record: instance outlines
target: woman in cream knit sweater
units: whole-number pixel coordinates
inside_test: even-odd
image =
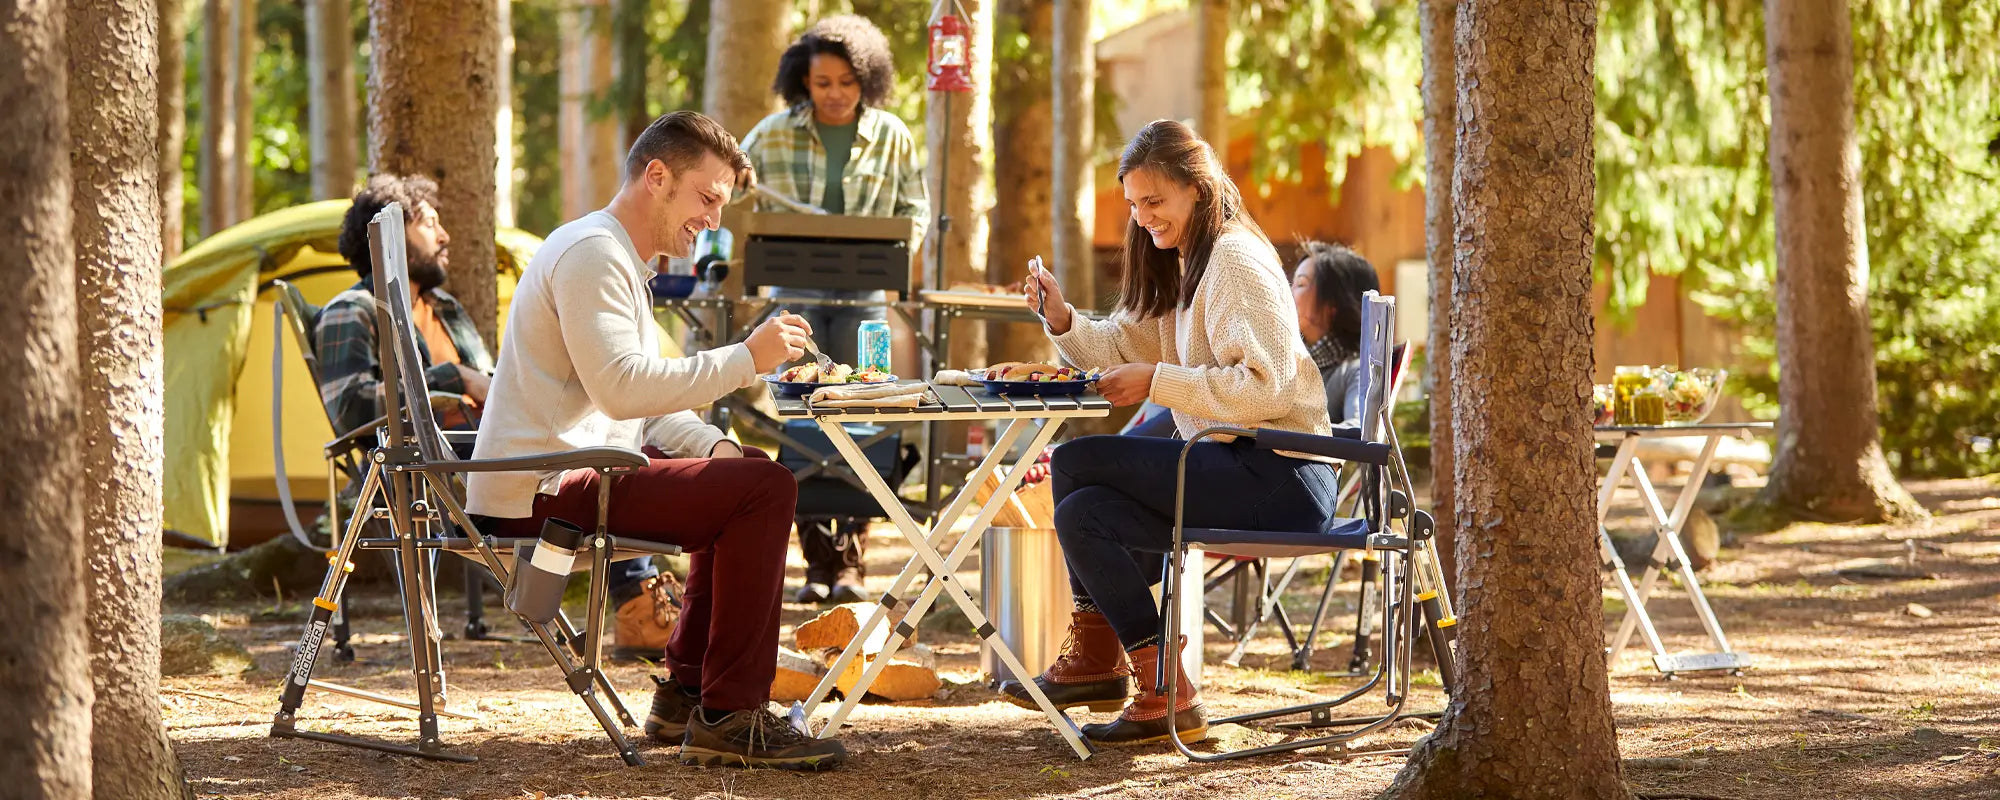
[[[1118,175],[1130,208],[1120,300],[1110,319],[1093,322],[1075,314],[1048,273],[1031,275],[1028,304],[1047,308],[1048,333],[1063,357],[1079,367],[1106,369],[1097,388],[1117,406],[1152,401],[1171,410],[1181,440],[1215,424],[1328,434],[1331,429],[1320,375],[1300,336],[1289,285],[1273,246],[1244,210],[1240,193],[1217,163],[1211,148],[1179,122],[1160,120],[1147,125],[1124,150]],[[1160,617],[1149,587],[1160,579],[1157,556],[1171,547],[1175,466],[1183,441],[1131,436],[1095,436],[1076,440],[1056,449],[1051,468],[1056,522],[1077,603],[1065,652],[1036,682],[1059,706],[1124,711],[1114,723],[1085,726],[1084,735],[1104,744],[1165,742],[1169,709],[1154,687],[1158,660],[1179,664],[1180,643],[1159,642]],[[1331,516],[1337,487],[1331,465],[1256,449],[1245,442],[1208,441],[1188,454],[1188,526],[1257,530],[1313,530]],[[1176,667],[1176,725],[1184,742],[1206,738],[1206,724],[1194,690]],[[1027,704],[1026,688],[1014,683],[1002,689],[1014,701]]]

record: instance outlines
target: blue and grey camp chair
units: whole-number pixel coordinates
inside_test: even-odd
[[[1308,720],[1277,725],[1289,729],[1343,729],[1341,733],[1295,739],[1265,746],[1212,754],[1194,753],[1176,734],[1167,736],[1188,759],[1207,762],[1324,746],[1341,747],[1343,756],[1386,754],[1400,751],[1345,751],[1347,744],[1395,724],[1400,719],[1436,716],[1406,710],[1411,685],[1412,655],[1419,643],[1432,649],[1447,693],[1456,686],[1451,647],[1454,622],[1431,545],[1434,523],[1429,513],[1412,507],[1413,488],[1388,414],[1393,400],[1388,390],[1393,348],[1394,299],[1369,291],[1363,301],[1362,383],[1363,407],[1361,426],[1352,438],[1267,429],[1215,427],[1198,432],[1184,447],[1177,473],[1173,545],[1166,564],[1162,608],[1171,610],[1182,591],[1182,565],[1191,547],[1225,555],[1265,558],[1356,552],[1381,558],[1384,589],[1382,613],[1383,658],[1373,675],[1361,687],[1323,701],[1213,720],[1212,725],[1249,723],[1304,714]],[[1260,449],[1306,453],[1349,462],[1360,468],[1360,517],[1334,517],[1312,531],[1259,531],[1184,527],[1186,454],[1195,443],[1223,434],[1251,440]],[[1387,711],[1340,719],[1332,718],[1329,710],[1374,693],[1380,687]],[[1162,613],[1162,641],[1179,641],[1179,614]],[[1170,661],[1163,658],[1156,684],[1174,708],[1176,683],[1163,672]]]

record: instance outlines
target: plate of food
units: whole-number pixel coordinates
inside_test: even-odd
[[[998,307],[1025,308],[1026,298],[1018,284],[1006,286],[978,283],[954,283],[947,289],[926,291],[921,294],[921,299],[931,302],[945,304]]]
[[[988,391],[996,395],[1074,395],[1082,393],[1100,374],[1097,370],[1085,371],[1072,367],[1040,363],[1009,362],[990,366],[984,370],[974,370],[972,374]]]
[[[809,394],[822,387],[889,383],[897,380],[897,376],[875,368],[857,369],[849,365],[836,364],[830,373],[822,374],[818,363],[809,362],[788,369],[778,374],[761,376],[780,396],[801,396]]]

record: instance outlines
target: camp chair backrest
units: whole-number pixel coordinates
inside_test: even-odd
[[[401,204],[391,203],[372,219],[369,226],[373,257],[373,279],[377,311],[377,342],[383,375],[396,377],[384,381],[385,405],[392,438],[401,444],[413,439],[427,461],[435,462],[455,458],[446,446],[427,405],[429,393],[414,326],[407,266],[407,252]],[[407,434],[401,428],[406,424],[412,428]]]
[[[1393,358],[1395,298],[1370,291],[1364,294],[1361,312],[1362,322],[1362,337],[1359,354],[1362,403],[1360,419],[1362,440],[1382,442],[1386,436],[1383,427],[1386,416],[1383,412],[1393,400],[1391,393],[1391,369]]]
[[[285,280],[273,280],[273,288],[277,296],[277,302],[284,307],[287,325],[316,394],[322,384],[320,366],[316,349],[315,328],[321,309],[309,304],[296,286]],[[337,430],[338,426],[332,409],[327,407],[322,400],[322,409],[326,412],[329,424]]]

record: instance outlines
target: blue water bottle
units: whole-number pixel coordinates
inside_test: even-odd
[[[884,372],[890,372],[891,345],[890,328],[885,320],[865,320],[860,323],[857,332],[857,369],[864,370],[871,368],[878,369]]]

